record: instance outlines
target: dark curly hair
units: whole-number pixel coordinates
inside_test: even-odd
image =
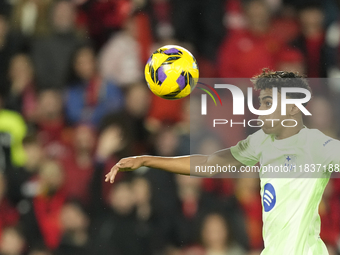
[[[281,92],[281,87],[289,87],[302,88],[306,89],[311,92],[312,92],[310,87],[305,77],[295,72],[281,71],[274,71],[267,68],[263,68],[261,74],[254,76],[251,80],[254,86],[255,90],[260,90],[271,89],[275,87],[278,88],[278,92]],[[303,98],[306,96],[302,93],[287,93],[287,96],[294,99]],[[306,105],[306,103],[302,105]]]

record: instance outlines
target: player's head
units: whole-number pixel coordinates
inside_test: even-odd
[[[299,125],[302,125],[302,113],[300,109],[294,104],[286,104],[286,115],[281,115],[281,88],[287,87],[300,88],[308,89],[311,93],[311,90],[305,78],[297,73],[284,71],[272,71],[268,69],[263,69],[261,74],[254,77],[252,81],[256,90],[260,90],[260,94],[259,98],[260,104],[259,110],[266,110],[272,108],[273,98],[272,90],[276,87],[278,91],[277,106],[276,110],[272,114],[260,116],[258,118],[264,122],[264,125],[262,127],[263,131],[268,134],[280,135],[285,128],[292,128],[290,127],[284,127],[281,123],[283,120],[290,119],[297,121]],[[306,95],[302,93],[287,93],[287,98],[296,99],[305,98]],[[284,126],[294,126],[295,122],[293,121],[286,121]],[[278,121],[264,121],[267,119],[273,119]],[[306,106],[306,102],[303,106]]]

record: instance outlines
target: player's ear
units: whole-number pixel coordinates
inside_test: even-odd
[[[288,111],[291,116],[292,116],[296,115],[300,113],[300,109],[294,104],[290,104],[292,105],[289,105],[289,107]]]

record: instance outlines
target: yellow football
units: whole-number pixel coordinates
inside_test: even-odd
[[[155,95],[165,99],[179,99],[188,96],[195,87],[199,77],[199,71],[196,59],[189,51],[182,47],[174,45],[167,45],[160,48],[151,55],[145,67],[145,78],[150,89]]]

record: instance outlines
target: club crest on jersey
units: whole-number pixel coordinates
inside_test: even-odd
[[[264,210],[266,212],[268,212],[273,209],[276,203],[276,193],[274,188],[272,184],[268,183],[266,183],[264,187],[263,198],[262,198]]]
[[[296,155],[284,155],[284,167],[287,167],[289,171],[294,171],[294,170],[296,167]]]

